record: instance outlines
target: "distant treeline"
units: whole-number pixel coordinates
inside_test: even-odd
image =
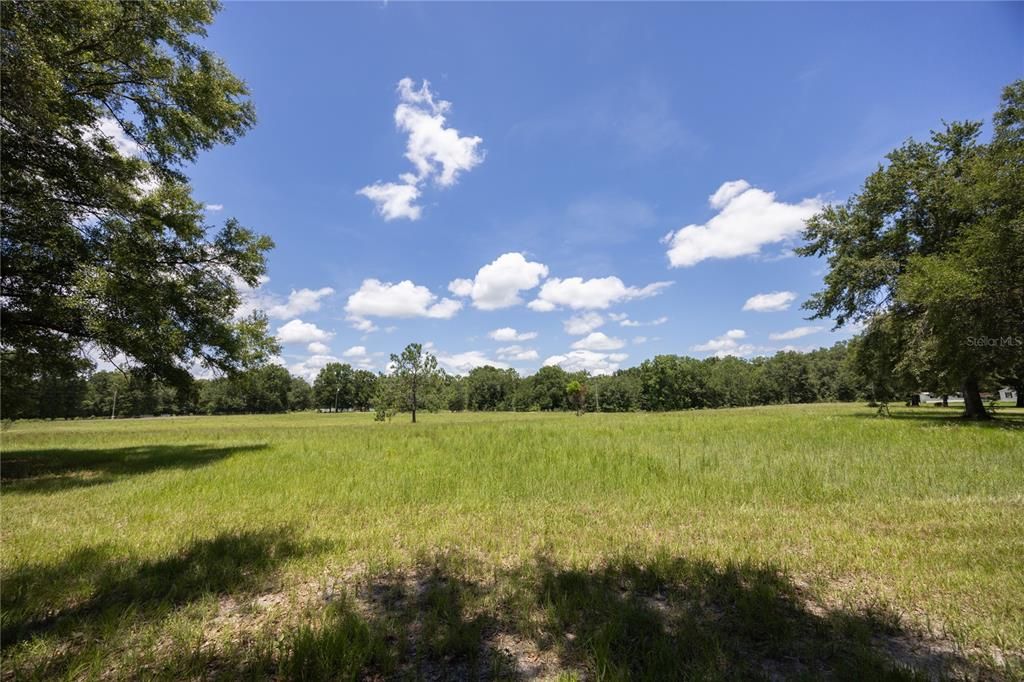
[[[445,408],[452,410],[575,410],[567,385],[575,379],[585,387],[584,399],[587,411],[619,412],[634,411],[661,411],[774,404],[856,400],[868,397],[869,392],[857,379],[847,362],[847,348],[844,342],[807,353],[780,352],[771,357],[761,357],[749,360],[732,357],[697,359],[685,356],[659,355],[635,367],[618,371],[611,375],[591,377],[581,373],[569,373],[557,366],[544,367],[529,377],[519,377],[515,371],[483,367],[474,370],[464,377],[446,379],[444,394]]]
[[[4,371],[2,398],[2,412],[5,419],[27,418],[124,417],[162,415],[268,413],[311,409],[313,405],[311,386],[303,379],[292,375],[283,367],[270,365],[218,379],[194,379],[186,386],[173,386],[162,381],[119,371],[83,371],[71,374],[61,371],[59,365],[52,371],[45,371],[29,378]]]
[[[521,376],[514,370],[483,366],[464,376],[443,375],[436,389],[422,397],[424,409],[459,411],[553,411],[576,409],[565,387],[575,379],[586,388],[583,399],[589,412],[655,411],[870,399],[870,387],[853,369],[845,341],[833,346],[805,353],[788,351],[749,360],[732,357],[699,359],[663,354],[608,376],[589,376],[549,365],[528,376]],[[268,413],[314,409],[329,410],[371,410],[386,392],[390,377],[332,362],[321,370],[312,386],[283,367],[270,365],[218,379],[197,379],[187,386],[178,388],[157,380],[111,371],[90,371],[84,365],[71,375],[58,364],[50,371],[28,377],[5,371],[2,396],[3,418],[57,418],[164,415]]]

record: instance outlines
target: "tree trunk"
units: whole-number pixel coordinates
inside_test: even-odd
[[[942,407],[948,407],[948,395],[943,395],[942,398]]]
[[[413,387],[411,405],[412,423],[416,423],[417,399],[415,381]]]
[[[969,419],[980,420],[989,419],[990,417],[981,398],[977,379],[972,378],[964,379],[963,386],[964,403],[965,407],[964,416]]]
[[[1024,381],[1016,384],[1010,384],[1014,389],[1016,393],[1016,407],[1020,408],[1024,408]]]

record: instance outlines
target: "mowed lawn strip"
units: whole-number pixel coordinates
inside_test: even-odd
[[[671,581],[682,576],[707,588],[700,598],[679,593],[679,604],[727,598],[729,581],[785,596],[787,584],[822,608],[850,614],[880,614],[954,644],[991,669],[1013,676],[1024,638],[1024,413],[1005,408],[991,425],[959,422],[954,408],[893,409],[891,418],[876,418],[872,408],[847,405],[810,405],[654,414],[427,414],[414,426],[402,415],[383,425],[364,413],[16,423],[3,431],[2,543],[4,672],[91,675],[114,670],[125,676],[149,666],[173,676],[175,660],[206,661],[200,674],[259,663],[249,672],[316,677],[317,666],[396,673],[412,652],[385,646],[410,617],[381,620],[391,638],[379,641],[341,597],[326,611],[309,606],[308,591],[356,595],[369,576],[428,573],[410,594],[439,608],[451,601],[477,604],[467,630],[441,636],[440,651],[469,651],[507,615],[535,643],[584,614],[552,586],[567,580],[591,597],[615,584],[647,580],[655,596],[614,614],[637,627],[658,594],[672,602]],[[584,676],[635,676],[641,671],[620,667],[637,655],[657,665],[660,647],[684,646],[678,622],[649,651],[615,652],[616,635],[590,632],[585,652],[567,643],[556,669],[579,668]],[[278,620],[267,617],[263,634],[238,641],[236,626],[218,625],[226,602],[277,593]],[[735,641],[754,648],[734,628],[706,633],[704,639],[682,674],[714,676]],[[810,642],[821,620],[788,612],[781,617]],[[339,662],[300,653],[340,648],[366,655]],[[863,671],[872,664],[855,652],[821,664],[834,673],[852,660]],[[526,602],[547,615],[546,627],[528,626]],[[435,599],[439,556],[452,576]],[[339,618],[334,641],[323,641],[323,618]],[[207,642],[218,629],[237,634],[215,646]],[[286,653],[280,649],[281,627],[292,633]],[[488,671],[496,676],[517,671],[513,664]],[[476,586],[455,596],[452,585]]]

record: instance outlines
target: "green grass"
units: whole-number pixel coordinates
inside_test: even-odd
[[[17,423],[2,433],[2,673],[22,677],[277,677],[296,678],[561,676],[566,679],[829,677],[856,679],[961,674],[1024,677],[1024,413],[1001,407],[996,424],[968,424],[954,418],[956,408],[893,409],[888,420],[861,406],[820,405],[654,414],[424,414],[420,424],[374,422],[370,413]]]

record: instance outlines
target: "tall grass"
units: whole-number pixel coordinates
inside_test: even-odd
[[[941,408],[896,409],[888,420],[856,406],[793,406],[661,414],[426,414],[419,424],[374,422],[368,414],[172,418],[146,420],[18,423],[3,433],[2,543],[4,670],[89,674],[169,664],[183,648],[205,651],[222,665],[233,646],[254,658],[254,642],[223,641],[209,654],[210,629],[224,611],[224,600],[274,593],[290,605],[262,625],[270,633],[299,627],[291,654],[266,648],[256,673],[296,671],[395,664],[379,647],[378,632],[344,615],[310,612],[306,591],[322,589],[323,582],[406,571],[429,556],[462,556],[466,581],[494,586],[509,570],[543,561],[564,571],[597,572],[616,556],[644,565],[660,556],[714,567],[771,566],[820,603],[856,612],[879,608],[996,663],[1024,648],[1024,416],[1004,408],[996,425],[965,424]],[[321,638],[356,642],[363,658],[345,658],[337,645],[317,648]],[[597,634],[593,644],[617,662],[615,634]],[[470,634],[470,649],[488,630],[483,620]],[[340,635],[323,629],[324,618],[339,618]],[[87,626],[95,642],[85,645],[73,638]],[[652,656],[672,642],[656,640]],[[148,640],[156,653],[140,654]]]

